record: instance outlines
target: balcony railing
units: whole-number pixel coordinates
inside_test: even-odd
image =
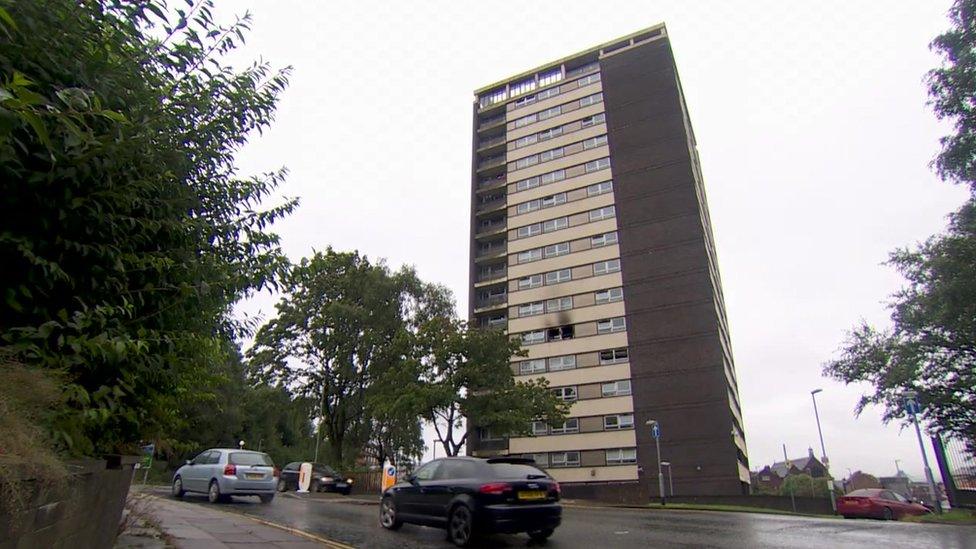
[[[503,184],[506,182],[506,177],[504,173],[497,175],[488,177],[484,177],[479,180],[478,185],[478,190],[489,188]]]
[[[478,129],[481,130],[497,126],[505,122],[505,115],[500,115],[492,117],[483,119],[479,122]]]
[[[483,139],[478,142],[478,148],[479,150],[495,146],[496,145],[504,143],[506,139],[504,135],[500,135],[489,138]]]
[[[481,258],[495,255],[506,252],[507,248],[505,242],[500,244],[485,246],[479,246],[476,252],[476,257]]]
[[[489,298],[480,300],[476,302],[476,308],[479,309],[489,307],[507,304],[507,293],[504,294],[498,294],[490,296]]]
[[[506,273],[505,267],[497,269],[492,269],[479,271],[477,278],[477,282],[483,282],[491,280],[499,279],[504,277]]]
[[[480,201],[479,202],[476,208],[476,212],[483,212],[492,210],[505,205],[506,203],[506,199],[504,195],[500,197],[492,200]]]
[[[498,166],[505,164],[505,155],[497,155],[495,156],[489,157],[479,161],[478,166],[479,170],[490,168]]]

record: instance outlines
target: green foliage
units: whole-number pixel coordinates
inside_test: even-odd
[[[282,180],[283,171],[252,178],[238,177],[233,158],[251,132],[270,125],[277,99],[287,83],[287,71],[274,72],[263,62],[235,72],[220,59],[239,44],[249,26],[248,16],[227,27],[213,22],[210,1],[191,0],[168,15],[164,1],[43,0],[6,4],[0,16],[0,219],[0,259],[6,279],[0,310],[0,339],[26,363],[66,374],[66,404],[52,425],[58,445],[74,454],[88,454],[129,449],[137,440],[163,438],[181,421],[180,402],[213,383],[212,370],[227,360],[223,341],[242,334],[247,326],[230,320],[230,306],[245,295],[271,284],[286,262],[268,225],[296,207],[294,200],[265,210],[260,207]]]
[[[942,150],[934,163],[941,177],[946,180],[969,184],[972,190],[976,193],[976,0],[956,0],[948,14],[953,27],[932,41],[931,48],[944,56],[944,62],[942,66],[931,71],[928,76],[929,89],[932,105],[938,118],[952,122],[954,133],[941,139]]]
[[[787,475],[780,487],[780,495],[788,496],[792,494],[797,497],[828,497],[829,493],[828,488],[828,480],[825,478],[814,478],[805,473]]]

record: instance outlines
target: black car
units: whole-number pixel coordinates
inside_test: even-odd
[[[446,528],[449,538],[456,546],[465,546],[481,534],[526,532],[534,540],[540,541],[549,538],[561,521],[560,489],[558,483],[542,470],[531,459],[508,457],[488,458],[453,457],[434,460],[423,465],[413,474],[384,491],[380,507],[380,521],[384,528],[396,531],[404,522]]]
[[[328,465],[312,463],[312,475],[309,487],[309,492],[316,492],[329,491],[349,495],[353,482],[351,478],[345,478]],[[287,464],[281,471],[277,488],[280,493],[290,489],[297,490],[299,481],[299,469],[303,462],[293,462]]]

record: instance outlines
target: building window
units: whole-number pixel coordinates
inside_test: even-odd
[[[546,337],[545,331],[539,330],[540,331],[535,331],[523,333],[521,337],[523,345],[528,345],[541,343],[545,341]]]
[[[568,310],[573,308],[573,300],[572,296],[569,296],[560,298],[551,299],[546,302],[546,310],[550,313],[559,311]]]
[[[579,422],[578,418],[566,419],[562,424],[555,424],[550,426],[550,433],[554,435],[559,434],[564,434],[579,433]]]
[[[540,260],[543,256],[542,249],[537,248],[535,249],[528,250],[519,253],[517,257],[518,263],[525,263]]]
[[[546,246],[544,249],[544,254],[546,258],[556,257],[570,253],[570,244],[567,242]]]
[[[538,223],[534,224],[520,227],[517,230],[517,236],[520,238],[524,238],[536,235],[541,234],[542,230],[542,225]]]
[[[562,134],[563,130],[562,126],[558,126],[541,132],[538,135],[538,140],[542,141],[550,139],[558,136]]]
[[[563,356],[552,357],[548,359],[550,371],[559,371],[576,369],[576,355],[565,355]]]
[[[530,96],[527,96],[519,99],[514,102],[515,108],[520,108],[527,105],[536,102],[536,98],[535,94]]]
[[[577,451],[573,451],[569,452],[555,452],[550,454],[550,467],[554,468],[565,467],[578,467],[580,464],[580,453]]]
[[[556,284],[569,281],[572,277],[571,273],[571,269],[563,269],[561,270],[549,272],[545,274],[545,284],[547,285]]]
[[[515,164],[516,164],[516,169],[522,169],[538,163],[539,161],[539,155],[533,155],[524,158],[518,159]]]
[[[536,275],[532,275],[527,277],[520,278],[518,281],[518,288],[522,290],[539,287],[543,285],[543,276],[540,274]]]
[[[552,389],[552,393],[558,398],[562,400],[567,402],[576,401],[578,397],[577,392],[577,387],[573,386],[567,387],[561,387]]]
[[[619,414],[615,415],[604,416],[604,426],[605,430],[617,430],[630,429],[634,427],[634,418],[633,414]]]
[[[560,147],[554,149],[548,150],[541,153],[540,152],[539,159],[540,162],[545,162],[562,157],[564,154],[564,148]]]
[[[542,198],[541,201],[541,208],[547,208],[562,204],[567,201],[567,197],[566,193],[557,193],[557,194]]]
[[[483,428],[478,428],[479,437],[481,441],[496,441],[503,440],[505,437],[499,434],[493,433],[491,429]]]
[[[562,217],[543,222],[542,231],[547,233],[567,228],[568,226],[568,217]]]
[[[548,467],[548,453],[537,453],[535,454],[524,454],[523,457],[534,460],[535,464],[541,467]]]
[[[534,77],[511,85],[510,88],[510,93],[512,97],[520,95],[536,89],[536,83]]]
[[[533,316],[534,315],[543,314],[544,310],[544,306],[543,302],[536,302],[532,303],[524,304],[519,306],[519,317]]]
[[[636,463],[636,448],[625,448],[623,449],[614,449],[606,450],[606,461],[607,465],[631,464]]]
[[[583,119],[581,122],[582,127],[584,128],[599,124],[605,123],[605,113],[601,113]]]
[[[561,92],[558,86],[539,92],[536,96],[536,99],[540,101],[557,95]]]
[[[622,288],[614,288],[600,291],[595,293],[595,300],[596,304],[604,304],[619,301],[623,299],[623,293]]]
[[[534,359],[532,360],[522,361],[519,365],[519,371],[520,375],[525,375],[529,374],[542,373],[546,372],[546,363],[545,359]]]
[[[565,179],[565,170],[561,169],[555,171],[544,174],[541,177],[540,175],[542,184],[547,184],[551,183]]]
[[[617,242],[617,232],[611,232],[591,237],[591,247],[595,248],[607,245],[616,244]]]
[[[617,349],[600,351],[600,365],[608,365],[626,362],[629,360],[628,348],[621,348]]]
[[[504,327],[507,325],[507,319],[505,315],[496,315],[488,318],[487,324],[489,328],[493,328]]]
[[[541,200],[533,200],[531,201],[524,202],[517,205],[517,214],[523,214],[531,212],[537,210],[541,208]]]
[[[618,332],[622,331],[626,329],[626,324],[625,317],[618,317],[614,318],[602,320],[597,323],[597,334],[604,334]]]
[[[605,383],[602,386],[602,393],[603,397],[627,396],[631,394],[631,380],[622,380],[617,382]]]
[[[531,424],[531,432],[533,436],[543,436],[548,434],[548,423],[541,421],[533,421]]]
[[[596,276],[620,271],[620,259],[615,259],[596,263],[593,268],[595,277]]]
[[[603,98],[603,93],[598,93],[588,96],[584,97],[579,100],[579,104],[581,108],[602,102]]]
[[[610,218],[615,217],[615,206],[607,206],[596,210],[589,211],[589,220],[592,222]]]
[[[607,135],[602,135],[588,139],[583,142],[583,146],[584,150],[599,147],[607,144]]]
[[[613,188],[613,184],[612,181],[606,181],[604,182],[598,183],[587,187],[587,195],[590,197],[612,192]]]
[[[600,73],[594,73],[578,80],[578,87],[582,87],[600,81],[601,77]]]
[[[561,106],[556,106],[545,110],[538,113],[538,120],[544,120],[561,114]]]
[[[548,72],[539,74],[539,86],[542,87],[561,81],[563,77],[562,70],[557,68]]]
[[[609,168],[610,166],[610,158],[602,158],[589,162],[585,164],[585,171],[589,173]]]
[[[504,101],[507,97],[506,89],[500,89],[490,93],[480,98],[480,106],[484,107]]]
[[[523,180],[521,180],[516,183],[516,187],[517,191],[522,191],[530,189],[539,186],[540,182],[540,177],[533,177]]]
[[[574,329],[573,325],[565,325],[560,327],[550,328],[547,330],[548,341],[558,341],[572,339],[574,336]]]
[[[534,123],[539,120],[538,113],[535,113],[530,115],[516,119],[514,123],[515,128],[523,127]]]
[[[519,148],[527,146],[533,144],[539,140],[537,134],[532,134],[527,136],[520,138],[515,141],[515,148]]]

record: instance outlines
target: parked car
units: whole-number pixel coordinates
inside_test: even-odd
[[[423,465],[405,479],[383,492],[380,508],[380,522],[384,528],[395,530],[408,523],[447,528],[449,539],[457,546],[467,546],[480,535],[494,533],[527,533],[533,540],[542,541],[550,537],[561,522],[560,485],[530,459],[507,457],[491,458],[452,457],[433,460]]]
[[[180,498],[187,492],[195,492],[206,493],[211,503],[225,501],[231,496],[258,496],[262,503],[269,503],[273,500],[278,479],[280,473],[269,456],[261,452],[233,449],[219,449],[207,449],[178,469],[174,475],[172,485],[172,495]]]
[[[313,463],[309,491],[314,492],[329,491],[349,495],[353,482],[353,478],[345,478],[328,465]],[[282,471],[277,486],[279,493],[290,489],[297,490],[299,482],[299,470],[302,462],[294,462],[286,464]]]
[[[928,508],[918,503],[913,502],[895,491],[884,489],[859,489],[837,499],[837,512],[847,518],[878,518],[886,520],[896,520],[909,515],[922,515],[931,512]]]

